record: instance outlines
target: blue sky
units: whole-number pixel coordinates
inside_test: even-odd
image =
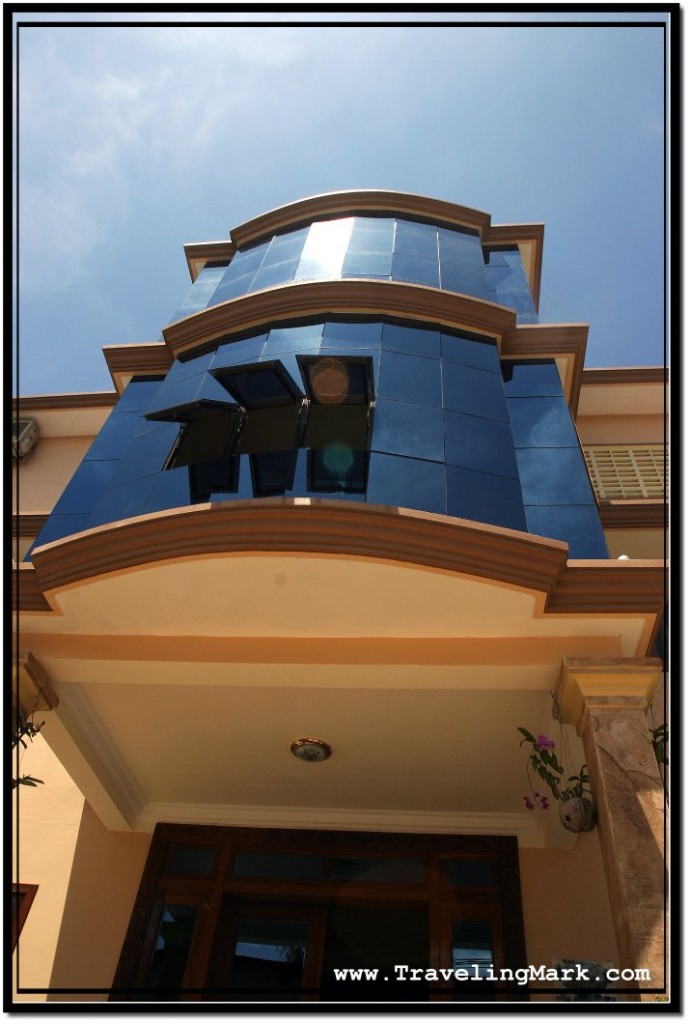
[[[20,394],[109,389],[113,386],[101,353],[103,345],[157,340],[190,285],[182,244],[226,237],[233,226],[264,211],[306,195],[343,188],[385,188],[431,195],[489,212],[494,223],[543,221],[545,234],[540,321],[589,323],[588,366],[655,365],[664,360],[665,70],[663,12],[627,11],[613,15],[639,24],[566,27],[563,20],[592,18],[543,10],[539,17],[550,26],[438,26],[431,20],[468,20],[469,14],[403,15],[411,24],[395,27],[400,12],[364,15],[386,21],[382,27],[348,25],[357,15],[326,15],[337,24],[319,28],[293,24],[298,15],[219,15],[228,25],[204,28],[196,14],[165,13],[175,26],[162,27],[159,15],[120,15],[142,21],[141,27],[117,27],[117,14],[22,14],[17,67],[19,95],[19,340]],[[247,27],[241,22],[271,17],[284,25]],[[516,15],[475,15],[496,22]],[[76,16],[95,25],[84,29],[72,23]],[[325,18],[317,7],[301,18]],[[40,27],[47,16],[63,25]]]

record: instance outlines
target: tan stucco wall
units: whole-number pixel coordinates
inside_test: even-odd
[[[38,885],[38,890],[21,934],[13,962],[13,983],[15,987],[48,988],[79,829],[84,801],[81,794],[40,735],[28,747],[21,760],[19,770],[21,775],[29,774],[43,780],[43,784],[34,788],[18,787],[14,799],[15,820],[18,824],[18,841],[13,846],[13,879],[19,882]],[[16,995],[16,1000],[34,1002],[45,1001],[46,995]]]
[[[13,511],[32,512],[49,512],[59,498],[93,441],[93,436],[66,436],[62,437],[40,437],[34,449],[19,465],[17,471],[13,473]],[[19,479],[19,492],[17,497],[17,475]]]
[[[665,546],[666,539],[665,532],[662,528],[653,528],[649,529],[605,529],[605,535],[611,558],[617,558],[624,553],[631,559],[664,559],[667,553]]]
[[[85,804],[77,841],[73,865],[51,978],[51,988],[108,988],[112,983],[151,841],[150,834],[113,832],[106,830],[89,806]],[[49,1001],[64,999],[106,1001],[107,994],[49,996]]]
[[[525,848],[519,851],[525,934],[528,964],[552,966],[554,962],[565,958],[595,961],[611,961],[618,967],[617,947],[610,912],[608,892],[596,830],[579,836],[575,848],[562,850]],[[536,996],[532,999],[552,1000],[552,996]]]
[[[622,444],[628,445],[639,444],[662,444],[665,438],[665,427],[663,417],[651,415],[634,415],[590,416],[579,417],[577,421],[578,433],[583,444],[601,444],[605,445]]]

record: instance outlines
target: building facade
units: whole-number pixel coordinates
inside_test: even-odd
[[[15,690],[19,712],[42,726],[19,766],[45,784],[18,790],[16,1000],[368,1001],[543,1000],[574,998],[562,981],[521,981],[526,966],[593,962],[625,972],[597,998],[648,999],[665,996],[666,795],[650,732],[666,722],[664,675],[658,642],[664,609],[665,379],[662,368],[584,370],[587,326],[538,322],[543,226],[493,224],[487,214],[438,200],[392,192],[329,193],[282,207],[233,229],[229,241],[185,245],[192,287],[159,341],[104,348],[114,392],[17,399],[16,615]],[[598,825],[580,833],[566,829],[544,779],[528,778],[519,727],[552,737],[565,780],[586,764]],[[341,972],[375,970],[370,980]]]

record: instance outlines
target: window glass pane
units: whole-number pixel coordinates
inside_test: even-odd
[[[438,251],[437,230],[435,226],[398,219],[396,223],[395,243],[394,248],[395,253],[399,253],[421,257],[438,262]]]
[[[495,885],[493,862],[489,860],[469,859],[442,860],[443,871],[447,882],[453,885],[466,886],[477,886],[486,887]]]
[[[143,984],[143,988],[168,989],[175,989],[181,986],[184,976],[193,935],[198,908],[194,906],[171,904],[165,904],[160,922],[154,950]]]
[[[384,323],[382,333],[382,348],[421,356],[438,357],[440,353],[440,335],[438,329],[430,328],[416,327],[395,323]]]
[[[392,255],[388,253],[366,252],[348,253],[345,257],[342,273],[344,277],[355,275],[381,277],[388,277],[392,271]]]
[[[212,875],[217,852],[215,848],[208,847],[180,846],[173,849],[170,867],[170,873],[176,875],[205,876]]]
[[[344,218],[336,220],[312,223],[304,246],[295,278],[301,280],[313,277],[339,277],[340,275],[353,223],[353,218]]]
[[[559,540],[566,541],[569,545],[569,558],[581,559],[609,558],[608,551],[597,509],[594,505],[539,505],[526,507],[527,528],[530,533]]]
[[[441,350],[444,360],[478,368],[490,372],[501,373],[501,367],[496,343],[490,339],[477,338],[471,335],[458,335],[442,332],[441,337]]]
[[[243,990],[242,996],[238,990],[238,998],[295,1000],[299,998],[309,939],[309,925],[306,921],[242,917],[238,920],[233,962],[227,984],[230,989]]]
[[[389,218],[362,218],[356,217],[348,245],[348,253],[364,252],[392,253],[394,245],[394,220]]]
[[[292,280],[295,274],[297,264],[297,260],[293,259],[274,264],[264,265],[258,271],[252,283],[252,291],[258,290],[280,284],[286,283]]]
[[[448,362],[443,367],[443,382],[444,408],[451,409],[471,415],[508,422],[509,418],[506,398],[501,377],[497,374],[456,363]]]
[[[355,321],[335,319],[328,319],[324,325],[322,337],[322,348],[343,347],[344,351],[351,349],[375,347],[379,344],[382,333],[382,321]]]
[[[442,463],[384,453],[373,452],[370,461],[370,473],[366,499],[372,503],[416,508],[420,510],[442,514],[446,513],[446,469]]]
[[[374,418],[372,450],[401,455],[409,455],[419,459],[442,462],[444,458],[444,429],[442,409],[378,398]]]
[[[580,448],[539,448],[520,448],[516,450],[516,456],[525,505],[576,505],[595,504],[590,480]]]
[[[444,410],[446,456],[446,463],[485,473],[516,478],[518,474],[513,438],[509,424],[449,410]]]
[[[440,288],[439,266],[437,261],[404,254],[394,254],[392,262],[392,279],[394,280],[425,285]]]
[[[424,861],[415,859],[402,859],[333,857],[329,867],[329,877],[334,880],[345,881],[415,884],[425,884],[425,868]]]
[[[468,973],[468,980],[454,979],[454,1001],[491,1001],[494,997],[492,977],[494,973],[494,954],[491,922],[484,920],[453,921],[452,930],[451,963],[454,970],[462,970]]]
[[[439,359],[426,358],[390,351],[383,351],[381,361],[378,393],[383,398],[388,398],[436,407],[441,406],[441,363]],[[501,381],[499,387],[501,392]]]
[[[447,515],[523,531],[527,528],[521,488],[517,479],[450,465],[446,467],[447,481]]]
[[[509,362],[502,362],[502,370],[507,396],[513,397],[550,396],[554,397],[563,396],[564,392],[560,377],[554,359],[549,361]]]
[[[547,398],[537,397],[509,399],[509,408],[516,447],[579,447],[578,439],[569,408],[564,397]]]
[[[246,852],[235,853],[233,868],[233,876],[247,878],[322,880],[324,872],[324,858],[320,856],[289,854],[273,854]]]

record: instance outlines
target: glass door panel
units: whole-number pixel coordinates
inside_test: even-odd
[[[453,1001],[493,1001],[496,997],[495,979],[503,962],[503,952],[501,938],[501,912],[495,904],[459,904],[446,908],[442,954],[443,966],[451,966],[455,972],[451,984]]]

